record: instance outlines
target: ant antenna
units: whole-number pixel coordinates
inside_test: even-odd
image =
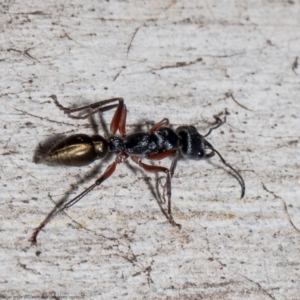
[[[209,129],[208,133],[203,136],[204,138],[210,135],[212,131],[218,128],[226,122],[226,117],[225,117],[223,122],[218,116],[214,116],[215,120],[216,118],[217,124],[217,125]]]
[[[238,180],[241,186],[242,190],[241,194],[241,198],[243,198],[245,194],[245,183],[242,177],[237,170],[235,170],[232,166],[228,164],[218,151],[215,149],[214,148],[210,143],[205,140],[204,142],[205,142],[206,147],[210,149],[216,153],[219,157],[224,165],[225,165],[232,170],[237,177]],[[218,126],[220,126],[219,124]],[[213,129],[215,129],[214,127]]]

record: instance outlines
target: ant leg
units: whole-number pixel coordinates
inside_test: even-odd
[[[127,110],[126,106],[125,104],[121,115],[121,117],[119,123],[119,128],[118,128],[120,133],[123,139],[124,138],[126,137],[126,126]]]
[[[150,128],[149,132],[153,132],[159,129],[164,126],[169,124],[169,119],[165,118],[156,124],[151,128]]]
[[[167,151],[160,153],[150,154],[146,156],[147,159],[154,160],[160,160],[170,156],[176,152],[178,151],[176,150],[167,150]]]
[[[178,160],[180,156],[180,152],[178,151],[176,151],[175,155],[172,161],[170,169],[171,178],[173,177],[177,164]]]
[[[150,159],[154,160],[157,159],[162,159],[173,154],[175,154],[172,160],[172,161],[169,171],[170,169],[170,174],[171,178],[173,177],[177,164],[178,160],[180,156],[180,152],[177,150],[171,150],[161,153],[152,155],[148,155],[147,158]],[[165,194],[165,190],[167,185],[167,182],[163,187],[163,195]],[[161,178],[157,179],[157,184],[160,179]]]
[[[123,98],[120,98],[119,103],[116,110],[111,122],[110,127],[110,131],[113,136],[117,131],[119,129],[120,132],[123,138],[124,137],[126,136],[126,125],[127,109],[125,104]]]
[[[173,176],[175,171],[176,165],[177,167],[177,162],[180,156],[180,152],[177,150],[169,150],[164,152],[155,154],[150,154],[145,158],[152,160],[160,160],[170,156],[174,154],[175,154],[172,160],[171,166],[170,169],[170,174],[172,178]],[[213,154],[214,156],[214,152],[212,152]]]
[[[142,164],[141,157],[136,156],[132,156],[131,159],[146,171],[149,172],[162,172],[166,174],[167,176],[166,189],[167,187],[167,196],[168,200],[167,205],[167,216],[169,221],[171,225],[176,226],[181,229],[181,225],[176,223],[173,218],[172,214],[171,205],[171,177],[170,170],[164,167],[158,166],[154,166],[143,163]]]
[[[62,206],[60,208],[56,207],[51,211],[45,219],[34,231],[29,241],[33,244],[33,245],[37,243],[37,236],[42,229],[53,219],[60,213],[66,209],[72,206],[82,199],[82,198],[90,192],[97,186],[98,186],[113,174],[116,168],[116,165],[126,160],[128,156],[125,154],[121,152],[116,158],[114,162],[108,166],[106,170],[101,177],[96,180],[94,184],[93,184],[81,193],[71,200]]]
[[[122,99],[124,98],[115,98],[104,100],[99,101],[92,104],[82,106],[78,107],[72,109],[65,107],[58,102],[56,95],[51,95],[50,98],[52,98],[54,101],[57,107],[60,109],[71,118],[76,119],[84,119],[88,118],[94,114],[98,112],[103,112],[116,108],[119,104],[106,105],[108,104],[119,101],[119,103],[124,100]],[[76,115],[78,116],[72,115],[72,114],[76,112],[81,112],[83,111],[88,111],[86,114],[82,115]]]

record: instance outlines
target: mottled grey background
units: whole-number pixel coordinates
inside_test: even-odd
[[[0,297],[36,297],[118,299],[299,299],[300,186],[299,165],[300,68],[297,63],[300,52],[300,6],[298,1],[57,1],[1,1],[0,8],[1,49],[0,54],[0,144],[1,209],[0,238]],[[240,187],[235,179],[228,174],[216,156],[208,162],[180,161],[172,183],[174,219],[182,225],[181,232],[170,225],[160,210],[156,188],[156,176],[125,164],[119,166],[113,177],[75,206],[54,220],[40,233],[37,247],[31,247],[28,240],[33,230],[57,202],[69,194],[68,200],[91,184],[104,170],[113,157],[84,168],[51,167],[33,162],[34,151],[39,144],[58,134],[68,135],[79,132],[93,134],[88,122],[69,119],[53,104],[50,94],[56,94],[62,105],[73,106],[122,95],[128,107],[128,132],[134,132],[141,125],[168,117],[173,127],[192,123],[202,133],[206,133],[215,114],[227,111],[227,123],[211,134],[209,140],[242,175],[246,183],[246,197],[240,200]],[[113,112],[107,112],[104,117],[108,125]],[[171,161],[166,159],[158,163],[168,167]],[[100,125],[99,132],[105,134]]]

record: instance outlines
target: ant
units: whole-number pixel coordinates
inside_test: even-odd
[[[126,135],[126,123],[127,109],[125,104],[123,98],[114,98],[97,102],[90,105],[86,105],[71,109],[63,106],[59,103],[56,96],[52,94],[51,98],[55,101],[56,106],[71,118],[76,119],[86,119],[99,112],[100,113],[116,108],[115,112],[110,125],[110,132],[111,136],[107,139],[99,135],[90,136],[83,134],[77,134],[68,137],[54,145],[46,155],[44,159],[48,162],[57,163],[67,166],[83,166],[91,163],[98,159],[103,158],[110,152],[116,152],[118,153],[113,163],[110,164],[105,171],[93,184],[78,195],[60,207],[55,207],[34,231],[30,240],[32,244],[36,244],[38,233],[54,218],[61,212],[77,203],[97,186],[101,184],[113,174],[117,165],[125,161],[130,157],[132,160],[146,171],[151,172],[162,172],[166,174],[166,181],[165,185],[167,200],[167,211],[166,215],[170,223],[174,226],[181,227],[181,225],[176,223],[173,218],[171,208],[171,179],[174,174],[178,159],[182,157],[195,160],[210,158],[217,154],[224,165],[231,169],[242,188],[241,197],[242,199],[245,193],[245,184],[241,175],[232,166],[227,163],[221,155],[205,138],[215,129],[221,126],[224,122],[219,117],[214,116],[217,121],[217,125],[211,128],[206,135],[201,135],[194,126],[181,126],[174,130],[168,127],[169,120],[165,118],[150,128],[149,132],[143,132]],[[160,160],[173,155],[172,163],[169,169],[164,167],[146,164],[141,161],[145,158],[151,160]],[[72,115],[78,111],[80,115]],[[121,136],[116,135],[118,130]],[[119,102],[116,104],[110,104],[115,102]],[[82,115],[85,111],[89,111]]]

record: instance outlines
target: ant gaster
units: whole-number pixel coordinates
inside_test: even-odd
[[[217,154],[221,160],[223,164],[230,168],[242,187],[241,198],[245,195],[245,184],[243,178],[233,167],[228,164],[217,150],[205,139],[212,131],[223,124],[219,117],[215,117],[218,123],[215,127],[212,127],[206,135],[201,135],[194,126],[181,126],[174,130],[166,126],[170,123],[167,117],[156,124],[147,132],[137,133],[126,136],[126,122],[127,110],[122,98],[116,98],[100,101],[93,104],[70,109],[63,106],[59,103],[55,95],[51,96],[57,106],[62,110],[70,117],[76,119],[85,119],[91,117],[94,113],[107,111],[116,108],[115,112],[110,125],[110,131],[111,135],[107,140],[99,135],[90,136],[83,134],[79,134],[73,135],[57,143],[48,153],[45,157],[45,161],[57,163],[68,166],[81,166],[89,164],[98,159],[103,158],[110,152],[116,152],[118,153],[113,163],[110,164],[102,175],[89,187],[81,193],[60,207],[55,207],[48,215],[45,219],[34,231],[30,240],[32,244],[36,244],[37,235],[49,222],[61,212],[77,203],[87,194],[113,174],[117,165],[125,161],[130,157],[132,160],[146,171],[151,172],[162,172],[166,174],[166,182],[165,186],[167,199],[167,218],[171,224],[180,227],[173,219],[171,208],[171,179],[175,171],[178,159],[182,156],[189,159],[197,160],[205,158],[210,158]],[[173,157],[170,169],[161,166],[149,165],[142,162],[144,158],[151,160],[160,160],[173,155]],[[88,110],[88,113],[81,115],[72,115],[77,112],[84,112]],[[118,130],[121,136],[116,135]],[[118,102],[118,104],[110,104],[110,103]]]

